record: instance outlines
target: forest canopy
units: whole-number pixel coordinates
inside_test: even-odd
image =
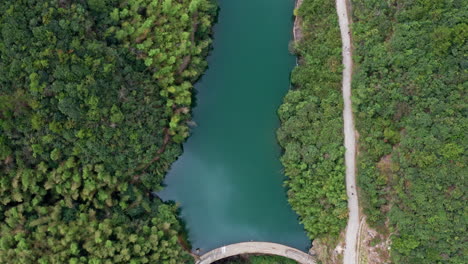
[[[321,238],[327,240],[336,239],[341,230],[346,226],[347,214],[347,198],[345,190],[343,132],[341,81],[342,66],[341,59],[341,42],[337,15],[333,1],[323,0],[304,0],[300,8],[296,11],[301,20],[303,38],[294,44],[294,52],[298,55],[299,65],[292,71],[292,80],[293,88],[287,94],[278,112],[281,121],[281,125],[277,132],[278,141],[284,150],[281,160],[287,180],[285,184],[288,189],[288,200],[294,210],[299,214],[300,220],[311,239]]]
[[[188,263],[192,258],[181,246],[181,228],[173,206],[163,204],[150,193],[159,189],[165,172],[181,152],[180,143],[189,135],[186,121],[190,119],[191,93],[192,85],[206,67],[205,57],[209,49],[211,25],[217,8],[210,0],[131,0],[83,1],[61,0],[9,0],[0,2],[0,184],[0,263]]]
[[[467,263],[466,244],[467,221],[466,192],[468,188],[466,179],[468,159],[466,153],[468,124],[466,91],[467,87],[468,17],[468,2],[463,0],[445,1],[415,1],[411,0],[386,2],[371,0],[353,1],[353,38],[355,49],[355,72],[353,86],[353,106],[360,135],[360,153],[358,162],[359,184],[362,189],[362,200],[369,222],[378,228],[386,227],[391,235],[391,254],[393,263]]]

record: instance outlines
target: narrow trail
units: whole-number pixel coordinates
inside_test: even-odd
[[[344,105],[343,117],[344,119],[344,135],[346,151],[345,153],[346,175],[346,186],[348,201],[349,217],[346,230],[344,257],[343,264],[358,264],[357,244],[359,227],[359,209],[356,185],[355,169],[356,159],[356,144],[354,123],[352,114],[351,91],[352,69],[351,37],[349,25],[348,8],[349,3],[345,0],[336,0],[336,5],[342,41],[342,52],[344,69],[343,74],[342,86]]]

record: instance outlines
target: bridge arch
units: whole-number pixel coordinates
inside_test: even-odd
[[[312,256],[305,253],[297,249],[283,245],[275,243],[265,242],[242,242],[221,247],[210,251],[201,256],[197,261],[196,264],[210,264],[218,260],[229,257],[244,254],[264,254],[282,256],[296,261],[301,264],[316,264],[315,260]]]

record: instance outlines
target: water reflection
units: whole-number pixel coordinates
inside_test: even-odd
[[[285,191],[282,185],[283,177],[279,160],[279,148],[276,143],[275,132],[278,126],[276,111],[289,85],[289,74],[296,60],[287,52],[292,26],[291,18],[294,0],[220,0],[221,10],[218,23],[215,28],[214,50],[208,60],[210,67],[203,78],[197,85],[197,106],[194,110],[193,116],[197,126],[193,128],[192,135],[184,145],[184,154],[173,165],[165,180],[166,188],[158,194],[164,199],[177,201],[181,206],[181,216],[185,221],[193,247],[207,250],[227,244],[251,240],[277,242],[304,250],[310,243],[297,219],[297,215],[292,211],[287,202]]]

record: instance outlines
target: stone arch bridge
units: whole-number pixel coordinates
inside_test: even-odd
[[[301,251],[300,250],[283,245],[275,243],[265,242],[245,242],[241,243],[238,243],[225,246],[212,250],[200,256],[196,263],[197,264],[210,264],[218,260],[229,257],[237,255],[246,254],[264,254],[282,256],[296,261],[301,264],[316,264],[315,260],[312,256]]]

